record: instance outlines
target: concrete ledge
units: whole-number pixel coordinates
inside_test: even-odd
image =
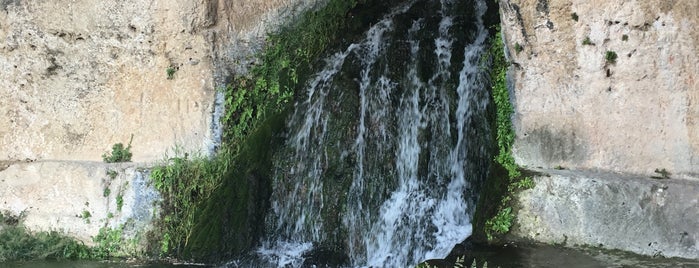
[[[697,242],[699,238],[699,181],[672,179],[654,179],[647,177],[595,172],[559,170],[535,170],[544,173],[533,178],[536,183],[535,188],[521,192],[516,198],[519,208],[517,214],[518,220],[511,233],[516,237],[552,244],[562,244],[570,246],[590,245],[611,249],[618,249],[645,255],[698,259],[699,253]]]
[[[14,216],[22,216],[22,222],[27,229],[34,231],[46,231],[55,230],[76,238],[89,245],[93,244],[92,237],[97,235],[102,227],[117,228],[123,224],[127,224],[123,233],[127,236],[134,236],[150,227],[160,197],[156,190],[147,183],[147,172],[135,163],[127,163],[107,164],[98,162],[50,161],[20,162],[11,164],[5,169],[0,171],[0,212]],[[119,195],[123,201],[120,209],[116,201]]]

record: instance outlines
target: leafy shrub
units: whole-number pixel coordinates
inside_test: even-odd
[[[116,229],[111,229],[106,227],[100,228],[98,235],[93,238],[93,241],[97,244],[92,250],[92,254],[94,258],[105,259],[119,254],[122,250],[123,241],[123,237],[122,233],[123,226]]]
[[[126,148],[122,143],[117,143],[112,146],[112,152],[109,154],[103,154],[102,157],[104,162],[107,163],[127,162],[131,161],[132,154],[131,151],[131,143],[133,139],[133,135],[131,135],[131,140]]]
[[[486,222],[486,234],[491,241],[494,234],[504,234],[508,232],[513,223],[515,217],[510,206],[505,208],[500,210],[497,215]]]

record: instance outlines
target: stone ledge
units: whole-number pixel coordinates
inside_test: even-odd
[[[695,259],[699,256],[699,220],[699,181],[676,179],[652,179],[648,177],[603,172],[558,170],[533,170],[542,173],[533,177],[536,185],[533,189],[523,191],[517,195],[516,200],[519,209],[517,213],[518,221],[513,228],[512,235],[521,239],[527,239],[550,244],[561,244],[569,246],[579,246],[586,245],[623,250],[645,255],[688,258]]]
[[[31,231],[58,231],[92,245],[92,237],[96,236],[102,227],[117,228],[123,224],[129,223],[124,232],[126,236],[135,235],[148,229],[156,212],[159,194],[148,182],[148,165],[141,163],[121,163],[109,164],[98,162],[52,161],[38,161],[36,162],[18,162],[10,164],[5,170],[0,171],[0,212],[16,216],[22,215],[22,224]],[[117,196],[121,196],[124,202],[120,210],[117,205]],[[84,217],[85,211],[89,212],[89,217]]]

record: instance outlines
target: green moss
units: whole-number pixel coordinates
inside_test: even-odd
[[[208,200],[202,204],[201,209],[196,212],[188,242],[183,248],[182,255],[186,258],[192,258],[200,260],[218,261],[226,259],[249,250],[258,240],[264,230],[264,226],[258,223],[264,222],[271,190],[271,157],[273,150],[282,141],[277,134],[284,126],[285,113],[281,113],[272,117],[251,134],[239,154],[232,163],[232,168],[225,172],[221,186],[214,191]]]

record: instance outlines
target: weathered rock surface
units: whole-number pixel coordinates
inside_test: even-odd
[[[10,215],[21,218],[23,224],[33,230],[56,230],[78,238],[88,244],[92,244],[92,236],[96,235],[102,227],[115,229],[123,225],[128,235],[144,234],[157,209],[156,202],[160,198],[156,190],[146,182],[147,174],[132,163],[119,164],[83,163],[70,161],[60,162],[16,163],[0,173],[0,206],[4,215]]]
[[[699,96],[699,34],[696,30],[699,26],[699,2],[690,0],[611,1],[501,0],[502,27],[513,66],[511,74],[515,109],[514,123],[516,130],[514,153],[518,163],[532,167],[552,168],[558,166],[576,169],[595,169],[651,175],[656,168],[665,168],[677,176],[696,177],[699,172],[699,107],[697,100]],[[612,50],[618,57],[615,62],[606,61],[605,53]],[[587,37],[590,42],[589,46],[583,43]]]
[[[646,255],[656,255],[670,257],[697,258],[699,254],[699,220],[699,182],[691,180],[669,179],[653,179],[649,177],[627,176],[614,173],[608,173],[556,170],[539,170],[545,175],[535,176],[536,187],[519,193],[517,201],[520,205],[517,222],[512,232],[516,236],[533,239],[537,241],[554,244],[597,246],[610,249],[620,249]]]
[[[167,1],[142,0],[134,1],[16,1],[0,1],[0,212],[15,214],[24,213],[26,226],[32,230],[62,230],[88,243],[103,225],[113,227],[130,219],[146,224],[151,217],[140,217],[140,201],[155,199],[137,167],[147,167],[166,156],[167,151],[176,147],[181,151],[205,155],[211,153],[220,134],[216,105],[216,87],[222,87],[231,76],[244,72],[254,61],[254,53],[262,47],[267,32],[305,10],[325,2],[321,0]],[[133,165],[103,164],[101,156],[116,143],[128,143],[132,134]],[[124,190],[124,206],[120,214],[115,212],[114,193]],[[115,180],[108,180],[105,173],[114,168],[119,174]],[[90,222],[79,217],[84,210],[91,213]],[[111,196],[103,197],[104,187],[111,187]],[[176,70],[169,78],[167,68]],[[109,212],[113,213],[114,219],[106,219]]]
[[[513,120],[516,134],[513,152],[518,164],[530,167],[550,169],[561,166],[573,170],[595,170],[608,173],[545,170],[552,175],[535,177],[536,187],[519,194],[519,222],[514,231],[517,236],[542,242],[599,246],[630,251],[642,254],[697,258],[699,251],[696,241],[699,237],[698,175],[699,171],[699,108],[697,101],[699,94],[699,34],[696,30],[699,26],[699,2],[690,0],[608,1],[508,0],[500,2],[503,34],[512,66],[510,70],[511,94],[515,109]],[[672,179],[654,180],[650,176],[664,177],[655,170],[668,170]]]

